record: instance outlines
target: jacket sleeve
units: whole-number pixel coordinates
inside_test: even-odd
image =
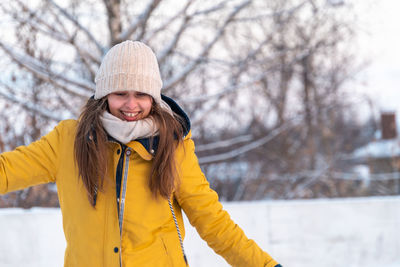
[[[180,163],[181,179],[179,188],[175,193],[176,199],[186,214],[191,224],[195,227],[199,234],[215,252],[223,256],[228,263],[233,266],[253,267],[273,267],[279,264],[260,248],[253,240],[247,238],[242,229],[232,221],[228,213],[224,211],[220,202],[219,203],[217,193],[210,188],[209,184],[199,166],[197,158],[194,152],[194,144],[192,139],[185,140],[183,156]]]
[[[0,194],[5,194],[9,192],[22,189],[31,186],[44,183],[55,182],[55,178],[58,167],[60,138],[60,130],[62,123],[60,123],[57,127],[48,134],[39,140],[34,142],[27,146],[22,146],[18,147],[13,151],[0,154]]]

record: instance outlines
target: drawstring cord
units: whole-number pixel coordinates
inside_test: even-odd
[[[182,239],[179,227],[175,214],[172,204],[170,199],[168,199],[168,203],[174,220],[175,225],[178,235],[182,252],[183,253],[183,257],[186,264],[188,267],[188,263],[187,258],[185,253]]]

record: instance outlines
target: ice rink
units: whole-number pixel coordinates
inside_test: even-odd
[[[253,239],[285,267],[371,267],[379,266],[394,267],[400,266],[400,197],[370,197],[353,199],[331,199],[284,201],[271,201],[224,203],[224,207],[231,215],[235,222],[243,228],[248,236]],[[14,209],[0,209],[0,267],[49,267],[62,266],[65,242],[62,230],[62,221],[60,209],[35,208],[30,210]],[[191,267],[217,267],[229,266],[220,256],[216,255],[198,235],[186,220],[185,225],[186,229],[185,248]]]

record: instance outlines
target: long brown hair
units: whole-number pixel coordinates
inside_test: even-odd
[[[86,189],[90,203],[94,207],[96,203],[97,192],[102,190],[104,177],[107,171],[107,134],[103,127],[100,117],[103,112],[107,109],[107,98],[106,96],[98,100],[91,98],[88,100],[80,116],[77,129],[74,146],[75,158],[77,163],[79,175]],[[150,145],[154,143],[154,138],[158,138],[158,148],[154,155],[149,180],[149,187],[155,198],[159,195],[165,198],[169,198],[175,188],[178,184],[175,160],[175,150],[178,144],[182,142],[184,133],[182,123],[182,118],[175,114],[171,114],[153,101],[152,108],[149,117],[152,118],[158,128],[159,136],[151,139]]]
[[[182,142],[184,133],[182,123],[182,118],[175,114],[171,114],[153,101],[152,110],[150,116],[157,125],[159,132],[159,138],[158,147],[153,159],[153,161],[149,183],[150,188],[155,198],[159,194],[165,198],[169,198],[178,182],[180,182],[174,178],[177,176],[177,167],[175,163],[175,151],[178,144]]]

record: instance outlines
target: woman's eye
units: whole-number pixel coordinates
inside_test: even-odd
[[[147,94],[138,92],[139,93],[136,93],[137,98],[138,97],[142,97],[147,96]]]
[[[119,96],[123,96],[126,94],[122,92],[116,92],[115,95]]]

